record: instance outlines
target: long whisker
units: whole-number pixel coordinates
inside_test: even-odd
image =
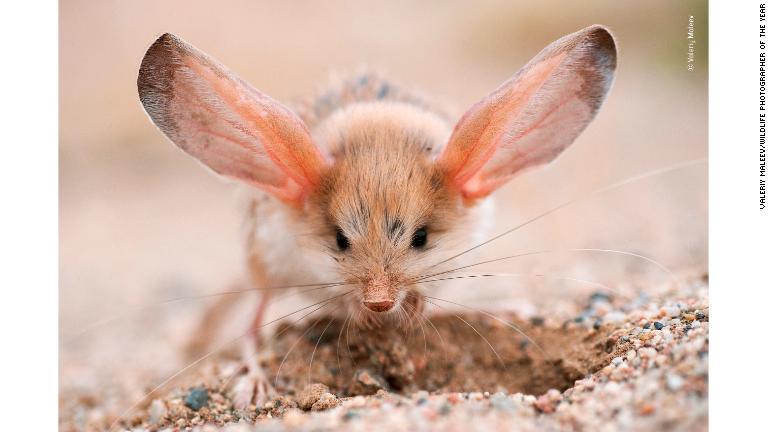
[[[425,298],[444,302],[459,306],[483,314],[505,325],[524,337],[536,347],[542,354],[549,363],[550,360],[550,356],[539,344],[516,325],[500,318],[486,311],[478,309],[465,305],[449,300],[429,296],[425,296]],[[438,305],[432,302],[432,304]]]
[[[444,364],[448,364],[448,356],[445,344],[445,342],[442,336],[437,328],[434,324],[429,318],[426,314],[422,314],[423,320],[424,318],[429,325],[430,325],[437,335],[441,342],[441,349],[443,352]]]
[[[167,299],[154,303],[138,307],[109,318],[102,319],[87,325],[79,331],[65,338],[62,342],[65,345],[72,343],[91,331],[114,322],[131,317],[146,311],[156,308],[186,301],[216,298],[224,296],[235,295],[258,291],[267,291],[275,289],[281,290],[286,289],[309,287],[314,287],[309,289],[300,291],[295,293],[290,293],[284,296],[279,297],[274,301],[278,301],[284,298],[316,290],[340,286],[349,285],[347,283],[339,282],[331,282],[333,283],[290,285],[261,288],[260,287],[236,290],[225,291],[207,294],[194,295]]]
[[[453,316],[461,321],[473,330],[478,336],[482,338],[485,343],[486,343],[497,358],[502,366],[505,370],[507,369],[506,365],[501,357],[495,349],[490,343],[485,336],[484,336],[473,326],[468,322],[462,318],[457,314],[453,314]],[[437,307],[441,309],[446,309],[441,306],[425,298],[425,302],[426,301]]]
[[[447,270],[425,275],[415,278],[410,282],[417,283],[426,279],[446,274],[453,273],[457,271],[475,267],[486,264],[504,261],[527,256],[531,256],[546,253],[552,251],[545,250],[537,251],[529,252],[506,256],[498,258],[486,260],[479,262],[462,266]]]
[[[360,315],[361,307],[357,306],[359,307],[350,315],[354,317],[351,319],[347,328],[347,332],[345,337],[346,341],[346,344],[348,355],[352,362],[353,366],[357,366],[356,362],[353,357],[351,351],[349,339],[350,331],[353,325],[356,321]]]
[[[417,311],[416,307],[407,303],[403,303],[403,309],[406,314],[408,321],[407,325],[412,326],[413,321],[417,320],[419,324],[422,336],[424,348],[424,354],[426,358],[428,352],[427,345],[426,333],[424,330],[424,325],[422,320],[419,319],[421,314]],[[411,310],[410,315],[408,314],[408,310]]]
[[[479,278],[498,277],[533,277],[546,278],[558,280],[571,281],[591,285],[612,293],[623,298],[628,298],[626,295],[622,294],[617,290],[601,283],[585,279],[576,278],[556,275],[551,275],[536,273],[489,273],[485,274],[476,274],[456,276],[447,277],[434,279],[422,280],[421,283],[426,283],[451,280]]]
[[[566,201],[497,235],[457,254],[447,258],[429,267],[433,268],[452,260],[488,244],[540,219],[575,203],[607,192],[625,185],[652,177],[664,174],[699,164],[707,162],[708,158],[701,158],[682,162],[642,173],[616,182],[595,190],[578,197]]]
[[[574,249],[550,250],[543,250],[524,253],[487,260],[472,264],[466,265],[420,277],[414,279],[410,282],[417,283],[429,278],[449,273],[453,273],[457,271],[475,267],[486,264],[498,262],[529,256],[551,253],[574,252],[592,252],[611,253],[635,257],[646,261],[652,264],[661,270],[671,278],[679,288],[681,286],[679,281],[673,272],[656,260],[640,254],[632,252],[613,249],[587,248],[576,248]]]
[[[403,304],[402,307],[397,309],[396,312],[398,315],[398,319],[402,326],[401,327],[405,332],[405,336],[406,340],[410,340],[411,337],[412,327],[409,314],[405,308],[405,304]]]
[[[351,318],[352,314],[348,314],[346,318],[345,318],[343,322],[337,338],[336,354],[337,360],[337,364],[339,369],[339,373],[341,374],[342,368],[340,360],[340,342],[342,334],[344,333],[345,327]]]
[[[419,323],[420,329],[420,330],[422,334],[424,349],[424,356],[427,357],[429,352],[427,346],[427,340],[425,327],[423,318],[421,317],[421,313],[416,311],[415,310],[414,315],[414,316]]]
[[[634,257],[647,261],[663,271],[669,276],[678,287],[682,286],[675,274],[668,268],[659,262],[647,256],[632,252],[612,249],[590,248],[578,248],[576,249],[565,250],[567,251],[584,252],[591,252],[612,253]]]
[[[312,371],[312,366],[314,357],[320,342],[323,336],[333,321],[329,319],[328,323],[326,325],[322,331],[313,349],[308,368],[308,374],[307,387],[312,383],[311,377]],[[337,307],[334,311],[338,309]],[[331,316],[333,312],[332,310]]]
[[[143,401],[155,393],[167,384],[203,361],[209,358],[229,345],[247,336],[257,330],[296,314],[302,311],[324,303],[332,301],[344,295],[342,294],[321,301],[298,310],[291,313],[270,321],[257,327],[253,327],[244,333],[217,346],[212,350],[192,362],[167,378],[148,392],[139,400],[118,416],[116,420],[111,424],[108,430],[113,430],[119,421],[121,421],[126,415],[132,411]],[[347,294],[352,291],[348,291]]]

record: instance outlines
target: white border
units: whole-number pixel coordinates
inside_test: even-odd
[[[765,393],[767,383],[765,334],[768,322],[768,212],[760,211],[758,205],[758,110],[758,5],[767,1],[742,2],[715,0],[710,3],[710,283],[711,326],[710,373],[710,424],[712,430],[757,430],[765,427],[768,411]]]
[[[4,430],[58,430],[58,384],[58,264],[57,260],[58,228],[58,153],[57,138],[58,108],[57,73],[58,5],[55,1],[35,2],[4,2],[0,8],[0,39],[2,59],[0,63],[0,123],[2,127],[0,142],[0,291],[0,329],[2,333],[0,363],[0,404],[3,414],[0,427]]]

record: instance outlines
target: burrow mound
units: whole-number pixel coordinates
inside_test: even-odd
[[[610,345],[608,328],[597,329],[571,324],[556,326],[547,325],[537,319],[522,323],[510,316],[492,317],[478,313],[466,315],[434,315],[407,328],[381,327],[367,330],[346,326],[344,321],[325,317],[296,324],[287,324],[277,329],[276,337],[266,342],[272,355],[264,359],[263,366],[281,394],[294,394],[310,383],[323,383],[340,397],[373,394],[380,389],[407,394],[419,390],[438,392],[504,391],[508,393],[541,394],[552,388],[562,391],[572,386],[575,381],[607,365],[614,347]]]

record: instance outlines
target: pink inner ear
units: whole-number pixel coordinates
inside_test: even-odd
[[[562,151],[567,144],[562,143],[559,135],[570,125],[579,125],[588,122],[587,115],[589,111],[577,97],[578,86],[569,91],[565,92],[552,109],[545,113],[533,124],[511,137],[503,141],[498,147],[497,151],[511,153],[505,158],[492,159],[465,184],[464,189],[466,193],[481,196],[486,195],[508,181],[517,174],[528,168],[551,161]]]
[[[319,168],[324,165],[323,157],[314,145],[304,124],[289,110],[270,98],[256,91],[238,79],[223,79],[219,74],[190,56],[186,56],[184,62],[187,67],[205,81],[235,117],[234,121],[224,116],[233,132],[237,131],[256,139],[262,148],[223,132],[207,131],[255,154],[264,153],[288,178],[278,179],[279,175],[272,170],[265,170],[267,185],[273,185],[285,198],[294,199],[302,193],[297,189],[310,189],[317,184],[319,176]],[[205,109],[213,116],[223,114],[214,112],[203,102],[200,106]]]
[[[477,198],[488,194],[506,180],[500,179],[487,179],[480,171],[491,159],[500,147],[504,146],[517,155],[512,157],[524,160],[526,155],[521,150],[510,146],[517,139],[525,136],[546,120],[547,116],[523,130],[516,133],[517,137],[510,139],[507,135],[515,122],[531,101],[534,95],[552,74],[555,69],[562,61],[567,53],[562,53],[533,65],[525,74],[524,79],[520,80],[517,75],[472,107],[458,123],[440,160],[448,176],[467,198]]]

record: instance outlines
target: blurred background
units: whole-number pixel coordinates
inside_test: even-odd
[[[109,373],[117,358],[159,373],[175,369],[177,343],[196,321],[205,302],[173,304],[113,318],[163,299],[221,291],[242,274],[239,204],[232,185],[217,178],[166,140],[148,119],[139,103],[135,86],[139,62],[150,43],[163,32],[173,32],[223,62],[256,87],[286,104],[319,88],[332,76],[367,65],[385,72],[397,82],[422,90],[458,115],[506,79],[552,40],[596,22],[610,27],[619,43],[619,64],[614,87],[597,118],[569,151],[549,167],[522,175],[499,193],[497,231],[501,231],[571,198],[634,175],[707,155],[707,1],[581,2],[539,1],[297,2],[230,1],[224,6],[210,2],[170,1],[65,0],[60,3],[60,294],[62,388],[86,388],[134,378],[129,375]],[[483,252],[496,256],[543,249],[594,248],[620,249],[652,257],[677,273],[707,271],[707,166],[702,164],[638,182],[580,202],[529,225]],[[509,264],[504,271],[537,271],[571,275],[641,290],[669,279],[663,272],[644,261],[625,256],[569,253],[539,256]],[[553,298],[575,298],[594,288],[525,279],[504,281],[509,290],[499,293],[508,307],[558,309]],[[695,71],[687,71],[687,28],[690,15],[695,18]],[[470,299],[476,306],[491,297],[491,291],[480,291],[484,298]]]

